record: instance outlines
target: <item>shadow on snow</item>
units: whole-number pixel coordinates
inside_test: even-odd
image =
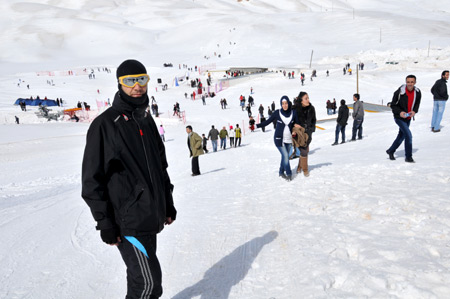
[[[265,245],[270,243],[276,239],[279,234],[275,231],[270,231],[264,235],[253,239],[240,246],[228,255],[223,258],[211,267],[204,275],[203,279],[195,284],[185,289],[173,297],[173,299],[185,299],[200,296],[201,299],[211,299],[209,298],[223,299],[228,298],[232,287],[245,278],[253,262]]]

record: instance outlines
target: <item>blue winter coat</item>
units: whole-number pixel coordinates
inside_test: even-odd
[[[266,126],[272,124],[275,119],[277,123],[274,135],[274,142],[277,147],[282,147],[283,145],[283,135],[284,129],[286,125],[285,124],[282,120],[280,116],[280,110],[275,110],[266,121],[262,122],[259,124],[257,124],[257,128],[265,127]],[[296,110],[291,110],[292,114],[292,118],[289,124],[289,129],[292,134],[292,129],[295,123],[298,122],[297,115],[295,111]]]

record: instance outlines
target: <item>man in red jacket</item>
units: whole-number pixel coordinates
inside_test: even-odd
[[[397,136],[390,148],[386,151],[389,156],[390,160],[395,160],[394,153],[404,140],[405,142],[405,162],[415,163],[412,157],[412,134],[409,128],[411,119],[414,119],[415,114],[418,113],[421,99],[421,91],[415,86],[416,82],[416,78],[413,74],[406,77],[406,83],[397,89],[393,96],[391,107],[394,117],[394,119],[399,128],[399,131]]]

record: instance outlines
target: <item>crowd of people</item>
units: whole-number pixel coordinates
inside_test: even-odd
[[[116,245],[127,268],[127,297],[159,298],[162,294],[161,269],[156,253],[157,243],[156,235],[161,232],[164,227],[173,223],[177,215],[172,196],[173,187],[167,169],[168,165],[164,148],[165,131],[162,125],[158,128],[149,113],[144,113],[149,104],[147,89],[149,77],[144,66],[136,60],[126,60],[117,68],[117,75],[119,86],[112,107],[97,117],[92,123],[88,131],[82,170],[82,197],[88,205],[97,224],[96,229],[100,231],[100,237],[106,244]],[[292,102],[287,95],[280,98],[280,108],[276,109],[274,100],[268,109],[269,118],[262,121],[255,126],[262,129],[271,124],[275,126],[273,142],[281,157],[278,175],[290,182],[293,178],[290,162],[291,156],[300,156],[296,172],[309,176],[308,156],[313,134],[316,128],[316,113],[307,93],[302,90]],[[404,141],[405,148],[405,162],[414,162],[412,155],[412,136],[409,126],[419,110],[422,93],[416,86],[416,76],[408,75],[405,83],[395,91],[390,105],[394,116],[394,120],[399,129],[398,135],[386,152],[391,160],[395,160],[395,152]],[[237,123],[236,126],[223,127],[219,132],[213,125],[208,133],[201,136],[194,131],[191,125],[186,125],[187,145],[192,161],[192,176],[200,176],[199,156],[208,153],[207,142],[211,141],[213,152],[217,152],[219,138],[221,150],[226,150],[228,139],[231,147],[241,146],[242,131]],[[447,80],[450,72],[444,71],[431,90],[434,98],[434,105],[432,123],[432,132],[440,132],[440,123],[448,96]],[[353,94],[353,116],[352,142],[362,138],[362,126],[364,119],[364,108],[359,94]],[[345,100],[341,100],[337,118],[335,146],[340,133],[345,143],[345,128],[350,115]],[[253,116],[249,115],[249,127],[256,125]],[[143,78],[134,80],[138,74]],[[259,113],[263,117],[263,108]]]

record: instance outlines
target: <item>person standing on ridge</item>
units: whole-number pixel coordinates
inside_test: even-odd
[[[220,141],[221,141],[220,146],[221,149],[225,150],[226,148],[226,143],[228,135],[228,131],[227,131],[225,126],[224,125],[222,129],[219,133]]]
[[[349,108],[348,108],[344,99],[342,99],[340,103],[342,105],[339,107],[338,114],[336,127],[335,136],[335,142],[332,144],[333,146],[338,144],[339,134],[340,132],[342,136],[342,140],[341,144],[345,143],[345,130],[349,116]]]
[[[354,120],[353,124],[352,133],[352,139],[349,141],[355,141],[357,133],[358,133],[358,140],[360,140],[363,138],[362,135],[363,129],[362,124],[364,120],[364,108],[363,104],[360,100],[360,95],[356,93],[353,96],[354,103],[352,116]]]
[[[219,131],[216,129],[215,129],[214,125],[212,125],[207,138],[212,141],[211,142],[213,148],[213,152],[217,152],[217,148],[218,142]]]
[[[196,176],[201,174],[200,172],[199,165],[199,161],[198,159],[200,155],[204,154],[204,152],[202,148],[203,144],[203,140],[197,133],[193,132],[192,128],[193,127],[189,125],[186,127],[186,131],[188,135],[188,139],[187,144],[190,151],[190,157],[192,157],[192,176]]]
[[[448,84],[447,84],[449,77],[449,72],[450,71],[446,70],[442,72],[441,79],[437,80],[430,91],[432,92],[434,101],[433,106],[433,112],[431,124],[432,132],[440,132],[440,125],[445,108],[446,102],[449,98],[448,91]]]

